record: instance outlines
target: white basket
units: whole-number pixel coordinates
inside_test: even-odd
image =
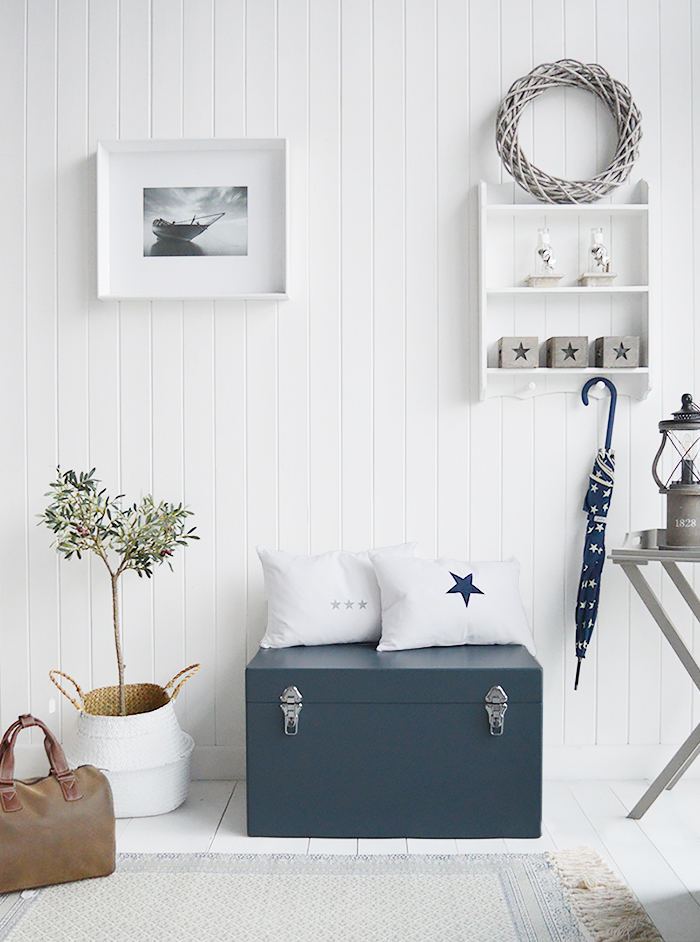
[[[72,699],[52,675],[54,682],[79,710],[76,727],[64,749],[70,766],[93,765],[104,772],[112,789],[116,818],[137,817],[163,814],[175,809],[186,800],[190,778],[190,762],[195,742],[179,725],[172,701],[187,677],[175,689],[168,700],[167,690],[182,675],[197,669],[199,665],[192,665],[162,689],[153,685],[136,685],[143,687],[152,686],[167,701],[156,709],[122,715],[111,715],[89,712],[82,708],[85,698],[74,680],[56,671],[50,673],[71,680],[78,692],[79,700]]]
[[[190,774],[190,761],[194,745],[193,739],[180,728],[171,702],[156,710],[147,713],[124,716],[99,716],[80,711],[73,736],[64,749],[71,768],[86,764],[96,766],[105,773],[112,789],[116,817],[136,817],[167,813],[182,804],[187,796]]]
[[[171,701],[158,709],[149,712],[122,716],[106,716],[91,714],[83,710],[79,711],[74,734],[66,749],[66,754],[81,760],[81,764],[90,764],[104,770],[115,771],[128,771],[155,767],[172,763],[182,756],[188,737],[179,724]]]
[[[190,762],[195,741],[183,732],[186,742],[185,751],[176,761],[159,767],[134,770],[103,770],[111,786],[113,797],[115,818],[121,818],[152,816],[167,813],[179,807],[187,798],[190,779]]]

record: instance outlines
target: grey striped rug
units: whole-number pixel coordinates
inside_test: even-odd
[[[587,942],[591,939],[610,939],[610,918],[628,931],[625,939],[661,940],[627,889],[621,883],[618,910],[610,914],[611,885],[616,879],[594,852],[585,849],[574,867],[561,855],[449,855],[363,856],[168,854],[119,856],[117,871],[109,877],[55,886],[0,898],[0,939],[4,942],[227,942],[478,942]],[[589,894],[601,889],[608,912],[603,921],[599,912],[587,914],[580,900],[581,884],[590,884]],[[634,919],[645,934],[633,935]],[[580,861],[589,869],[581,880]]]

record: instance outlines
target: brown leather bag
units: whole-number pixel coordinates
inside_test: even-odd
[[[60,744],[44,723],[30,715],[22,715],[6,732],[0,744],[0,893],[107,875],[115,870],[115,824],[111,790],[104,774],[90,765],[70,770]],[[51,771],[46,777],[20,781],[14,779],[14,745],[20,729],[39,726],[45,734],[44,744]]]

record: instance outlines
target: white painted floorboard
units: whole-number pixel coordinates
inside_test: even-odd
[[[700,942],[700,780],[683,780],[670,792],[664,792],[639,822],[625,817],[649,783],[585,781],[575,782],[544,782],[543,836],[536,840],[473,840],[277,838],[247,837],[245,815],[246,788],[244,782],[192,782],[188,801],[174,812],[159,817],[123,820],[117,822],[117,852],[160,853],[164,852],[366,854],[536,853],[585,845],[593,847],[636,893],[667,942]]]

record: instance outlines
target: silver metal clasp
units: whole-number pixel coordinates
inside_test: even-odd
[[[491,736],[499,736],[503,734],[504,716],[507,709],[507,695],[501,686],[495,684],[488,692],[485,697],[485,706],[488,716]]]
[[[298,724],[299,714],[302,708],[302,695],[296,686],[290,685],[283,692],[280,696],[280,706],[283,712],[284,718],[284,729],[285,735],[296,735],[298,730]]]

